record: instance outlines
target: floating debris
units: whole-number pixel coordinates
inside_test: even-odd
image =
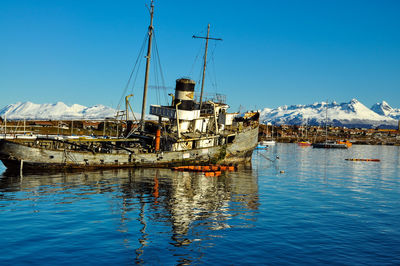
[[[380,159],[360,159],[354,158],[350,158],[348,159],[344,159],[347,161],[367,161],[376,162],[380,162]]]
[[[206,176],[219,176],[225,171],[235,171],[236,167],[235,166],[225,165],[218,165],[198,166],[192,165],[190,166],[183,166],[173,167],[172,169],[176,171],[180,171],[199,172],[204,172],[205,177]]]

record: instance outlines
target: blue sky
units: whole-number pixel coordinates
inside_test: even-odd
[[[354,97],[369,107],[374,103],[385,100],[393,107],[400,107],[400,1],[355,1],[284,1],[222,1],[208,0],[198,1],[178,0],[174,1],[156,0],[154,23],[158,48],[167,92],[172,92],[176,79],[187,75],[198,81],[200,77],[201,58],[195,57],[201,52],[203,41],[190,38],[194,34],[206,34],[207,23],[211,23],[211,35],[224,40],[210,43],[209,67],[207,72],[205,91],[226,94],[233,111],[237,111],[240,105],[247,109],[270,107],[295,104],[307,104],[319,101],[349,102]],[[2,0],[0,4],[0,107],[16,102],[53,103],[61,101],[67,104],[79,104],[87,106],[98,104],[117,107],[133,66],[140,50],[149,22],[146,0],[59,0],[55,1],[39,0],[24,1]],[[135,96],[132,103],[135,111],[140,112],[143,86],[141,74],[132,90]],[[166,104],[163,90],[159,102],[156,89],[150,89],[148,103]],[[153,71],[149,85],[162,85],[155,80]],[[141,66],[140,73],[144,72],[144,61]]]

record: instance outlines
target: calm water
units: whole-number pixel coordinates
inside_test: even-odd
[[[328,150],[297,147],[293,144],[279,144],[266,151],[254,152],[253,169],[229,173],[219,177],[207,177],[199,173],[174,172],[167,169],[117,170],[77,173],[63,173],[19,176],[4,172],[4,165],[0,166],[0,240],[0,264],[79,265],[108,264],[184,265],[213,264],[241,265],[256,264],[308,264],[373,265],[400,264],[400,147],[386,146],[354,146],[348,150]],[[382,162],[348,162],[344,158],[379,158]]]

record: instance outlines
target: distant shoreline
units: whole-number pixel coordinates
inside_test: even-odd
[[[325,127],[317,126],[294,126],[290,125],[272,126],[267,126],[260,123],[259,140],[274,140],[281,143],[296,143],[302,141],[308,141],[312,143],[322,142],[326,140],[350,140],[353,144],[370,145],[391,145],[400,146],[400,131],[397,129],[372,129],[360,128],[328,127],[327,129],[328,137],[326,137],[326,131]],[[53,135],[71,135],[82,136],[87,135],[104,136],[120,136],[125,128],[125,124],[122,120],[109,119],[105,120],[76,120],[72,122],[71,120],[55,120],[51,121],[37,120],[27,120],[29,121],[13,120],[7,122],[7,134],[30,134]],[[4,121],[0,121],[0,135],[4,135],[5,125]]]
[[[374,129],[356,128],[334,127],[328,127],[327,130],[323,127],[319,126],[290,126],[286,125],[278,126],[270,126],[260,125],[259,140],[269,140],[273,139],[277,142],[286,143],[296,143],[302,141],[307,141],[314,143],[322,142],[326,140],[348,140],[354,144],[369,145],[391,145],[400,146],[400,131],[397,129]],[[327,132],[327,138],[326,135],[326,130]]]

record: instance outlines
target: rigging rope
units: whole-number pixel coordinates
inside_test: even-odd
[[[128,88],[131,81],[134,73],[137,71],[133,83],[131,91],[133,91],[133,87],[136,81],[138,71],[137,70],[140,66],[143,56],[144,51],[148,36],[147,32],[143,41],[142,46],[139,52],[138,56],[136,60],[133,68],[131,72],[128,80],[120,99],[117,108],[117,110],[120,110],[121,105],[124,99],[127,94]]]
[[[164,92],[164,97],[165,103],[167,106],[168,102],[168,99],[166,90],[165,81],[161,64],[161,62],[158,47],[158,45],[156,40],[155,31],[154,33],[154,38],[155,50],[156,58],[155,62],[156,62],[159,68],[159,70],[161,81],[162,88]]]
[[[218,91],[217,84],[217,79],[215,61],[215,52],[217,45],[217,43],[215,42],[212,49],[211,50],[208,58],[207,59],[206,65],[207,65],[205,73],[206,79],[205,77],[204,91],[206,91],[207,84],[211,84],[211,88],[213,88],[215,92],[215,96],[217,96]],[[202,65],[201,69],[200,67],[200,72],[198,80],[199,87],[201,87],[201,83],[204,65]],[[207,99],[211,96],[209,93],[204,92],[204,97],[203,101],[209,100],[211,99]],[[205,52],[203,55],[203,64],[204,62]],[[196,59],[197,61],[197,55],[196,57],[195,61]],[[195,64],[193,64],[192,69],[194,65]],[[211,61],[211,66],[210,64]]]
[[[161,94],[160,90],[162,89],[164,93],[163,94],[166,105],[168,101],[168,100],[165,83],[160,57],[156,38],[155,31],[153,31],[153,37],[154,42],[152,47],[154,52],[153,55],[154,60],[153,58],[152,70],[154,75],[150,75],[154,81],[154,85],[148,87],[156,90],[156,94],[157,104],[161,105]]]
[[[214,70],[210,72],[213,72],[214,76],[211,76],[210,80],[211,84],[211,85],[215,91],[216,94],[217,92],[217,79],[215,63],[215,52],[217,44],[218,43],[214,42],[214,46],[211,53],[210,59],[212,63],[211,66],[213,69]]]
[[[158,73],[157,62],[155,59],[153,65],[154,78],[154,82],[155,86],[154,87],[156,91],[156,94],[157,104],[160,105],[160,97],[159,88]],[[156,52],[154,52],[154,57],[157,57]],[[154,39],[153,48],[155,45],[155,37]]]
[[[192,65],[190,72],[188,74],[189,78],[193,73],[193,71],[197,62],[198,59],[201,53],[203,48],[203,45],[200,41],[200,43],[197,54]]]

